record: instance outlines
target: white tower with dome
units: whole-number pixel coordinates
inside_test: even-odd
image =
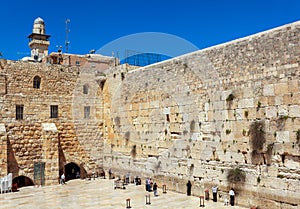
[[[29,41],[29,46],[31,50],[31,58],[35,60],[36,61],[41,61],[43,57],[47,56],[48,54],[48,48],[50,44],[50,43],[49,39],[50,35],[46,35],[45,27],[45,23],[43,19],[39,17],[35,19],[34,22],[32,33],[28,36],[30,43]]]

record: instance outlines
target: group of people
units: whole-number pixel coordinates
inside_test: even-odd
[[[158,196],[157,189],[158,189],[158,185],[157,184],[152,182],[151,178],[147,178],[145,183],[145,187],[146,191],[150,192],[152,191],[154,192],[154,196]],[[233,189],[233,188],[229,191],[229,196],[230,198],[229,202],[231,206],[234,206],[235,198],[235,193]],[[216,202],[217,202],[218,186],[216,186],[216,185],[212,187],[213,201]],[[190,196],[191,196],[192,184],[190,180],[189,179],[186,185],[187,187],[187,195]],[[64,184],[64,174],[62,174],[61,180],[61,184]],[[126,178],[126,182],[129,183],[129,174],[127,174],[125,180]],[[137,184],[139,178],[137,176],[135,180],[136,185],[141,185],[139,184],[141,183]],[[228,205],[228,201],[225,197],[224,199],[224,204],[227,205]],[[109,176],[111,176],[111,170],[109,170]]]
[[[231,188],[230,192],[229,190],[229,195],[230,199],[229,202],[231,206],[234,206],[235,198],[235,193],[233,188]],[[217,187],[216,185],[212,187],[213,201],[216,202],[217,202],[217,198],[218,186]],[[191,191],[192,185],[191,181],[189,180],[186,185],[187,187],[187,195],[189,196],[191,195]],[[224,205],[228,205],[228,201],[225,197],[224,200]]]
[[[151,192],[153,188],[154,196],[158,196],[157,190],[158,188],[157,184],[152,182],[151,178],[147,178],[145,183],[146,191]]]

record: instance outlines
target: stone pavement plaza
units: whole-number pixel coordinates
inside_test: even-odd
[[[34,187],[32,186],[20,188],[18,192],[10,193],[0,194],[0,208],[45,209],[97,209],[101,208],[106,209],[126,209],[126,199],[131,198],[131,205],[132,209],[171,209],[180,208],[185,209],[201,208],[199,203],[199,197],[182,194],[170,191],[164,194],[159,187],[158,192],[159,196],[155,197],[153,196],[153,192],[149,193],[145,191],[145,186],[141,185],[137,186],[133,184],[127,185],[125,190],[121,189],[113,189],[113,180],[104,179],[88,180],[75,180],[69,181],[64,185],[57,185],[41,187]],[[225,206],[220,202],[215,203],[211,201],[205,201],[205,208],[210,209],[223,209],[228,208],[241,209],[244,207],[234,206]],[[146,205],[145,195],[150,194],[151,205]]]

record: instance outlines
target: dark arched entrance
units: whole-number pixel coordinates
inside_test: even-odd
[[[18,188],[26,186],[33,186],[34,184],[32,180],[28,177],[24,176],[19,176],[15,178],[14,178],[12,182],[13,182],[13,184],[17,183],[17,186]]]
[[[80,178],[80,167],[76,164],[72,162],[65,165],[65,173],[66,181],[73,179]]]

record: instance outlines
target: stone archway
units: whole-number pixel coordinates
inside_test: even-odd
[[[80,178],[81,169],[80,168],[76,163],[72,162],[71,162],[65,165],[65,173],[66,181],[74,179]]]
[[[33,179],[31,179],[28,177],[21,175],[22,176],[15,177],[12,182],[13,182],[14,185],[16,183],[18,188],[26,186],[33,186],[34,184],[32,180]]]

